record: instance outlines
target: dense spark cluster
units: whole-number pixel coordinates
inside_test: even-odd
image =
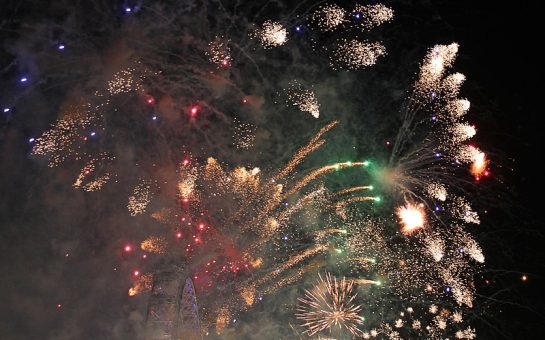
[[[445,247],[444,241],[439,237],[435,237],[430,237],[425,239],[426,248],[429,253],[436,262],[441,261],[444,255],[444,251]]]
[[[86,131],[92,123],[92,119],[87,115],[85,107],[76,107],[68,110],[64,113],[63,117],[56,122],[51,129],[44,132],[41,137],[36,139],[32,152],[34,155],[45,156],[49,158],[49,166],[54,167],[59,165],[69,157],[74,157],[78,158],[81,154],[79,141],[85,138]]]
[[[72,185],[74,188],[83,190],[89,192],[95,191],[101,189],[103,185],[107,183],[113,176],[106,172],[102,174],[97,174],[97,168],[103,165],[109,161],[113,160],[113,158],[105,154],[100,154],[98,158],[92,159],[81,169],[80,173]]]
[[[487,162],[485,153],[480,150],[472,145],[462,145],[457,151],[455,155],[456,159],[464,163],[473,163],[479,165],[478,169],[482,172],[486,168]]]
[[[129,290],[128,293],[129,296],[134,296],[141,293],[150,291],[152,289],[153,279],[153,275],[149,273],[141,275],[138,275],[134,284]]]
[[[107,86],[107,90],[110,95],[116,95],[140,90],[144,87],[142,87],[141,79],[135,74],[136,68],[129,67],[114,74],[111,80],[109,80]]]
[[[215,40],[209,43],[209,47],[206,54],[210,61],[218,67],[223,68],[229,67],[231,65],[232,61],[231,53],[229,45],[229,41],[223,37],[216,37]]]
[[[474,126],[467,124],[461,123],[457,123],[452,126],[451,129],[449,136],[451,137],[452,141],[452,143],[459,144],[468,140],[474,136],[475,136],[476,132],[476,130]]]
[[[368,67],[373,65],[377,62],[378,58],[386,54],[386,49],[381,43],[375,42],[369,42],[354,40],[340,40],[330,59],[330,65],[335,69],[358,69]]]
[[[256,127],[249,123],[245,123],[235,118],[234,123],[234,127],[233,138],[235,147],[242,149],[248,149],[252,147],[254,143],[255,139],[255,135]]]
[[[425,189],[428,196],[443,202],[446,200],[447,196],[447,191],[446,187],[442,184],[437,182],[430,182]]]
[[[466,328],[468,329],[458,331],[455,333],[455,337],[458,339],[466,339],[471,340],[476,338],[475,330],[470,327]]]
[[[353,11],[353,15],[361,24],[365,29],[369,30],[374,28],[393,19],[394,11],[390,8],[382,4],[364,5],[356,4],[356,5]]]
[[[287,42],[288,38],[288,34],[287,30],[281,23],[272,21],[268,21],[264,22],[261,28],[256,30],[252,35],[259,40],[262,46],[266,49],[283,45]]]
[[[445,70],[451,66],[455,59],[458,52],[459,45],[455,43],[448,45],[437,45],[428,52],[420,68],[419,76],[415,84],[416,100],[428,102],[439,94],[436,91],[440,90],[442,86],[442,82]]]
[[[467,223],[480,224],[479,216],[476,212],[472,210],[471,206],[465,198],[456,196],[452,198],[452,199],[448,204],[451,213],[453,217],[463,221]]]
[[[311,17],[311,21],[319,27],[323,31],[331,31],[333,30],[347,21],[347,15],[346,11],[342,8],[335,4],[328,4],[323,6],[313,13]]]
[[[192,165],[190,160],[186,159],[179,168],[177,188],[178,196],[183,200],[198,200],[198,193],[195,192],[196,184],[199,175],[199,171],[198,167]]]
[[[151,236],[153,237],[149,237],[140,243],[140,248],[143,250],[151,253],[160,254],[165,254],[167,251],[168,244],[166,240],[164,238],[160,237],[155,237]]]
[[[336,277],[332,277],[330,273],[326,273],[325,279],[320,275],[317,284],[311,289],[305,291],[305,296],[298,299],[300,303],[296,314],[297,318],[303,322],[302,326],[308,329],[305,331],[311,336],[327,329],[336,328],[346,329],[354,335],[361,335],[362,331],[358,328],[363,324],[363,318],[358,314],[361,312],[362,306],[355,304],[354,301],[358,295],[353,291],[354,286],[354,282],[343,277],[340,281]]]
[[[82,187],[84,191],[90,192],[100,190],[110,179],[110,173],[106,173],[102,175],[91,180],[84,185]],[[76,181],[74,185],[74,187],[79,188]]]
[[[416,338],[424,338],[439,339],[448,338],[451,331],[456,328],[454,317],[456,314],[460,319],[462,315],[460,311],[451,311],[447,309],[439,310],[437,306],[433,304],[429,306],[428,313],[417,313],[413,307],[409,307],[397,313],[400,317],[391,323],[383,323],[380,327],[369,332],[364,332],[364,339],[379,337],[383,335],[389,338],[399,339]]]
[[[141,180],[141,182],[136,185],[131,196],[129,196],[128,201],[127,208],[132,216],[136,216],[145,212],[149,203],[150,203],[152,195],[151,190],[151,184],[145,180]]]
[[[287,95],[288,99],[288,103],[292,105],[297,106],[301,111],[310,113],[314,118],[319,118],[320,110],[319,112],[320,106],[317,100],[316,96],[313,91],[304,88],[297,80],[292,80],[288,85],[288,87],[285,91]]]
[[[94,91],[92,100],[76,105],[71,105],[60,113],[61,117],[52,127],[35,140],[35,144],[31,154],[48,157],[50,167],[58,166],[69,160],[76,162],[85,162],[72,186],[88,192],[99,190],[113,178],[117,176],[116,172],[106,170],[107,166],[116,158],[111,152],[103,151],[96,152],[96,145],[92,142],[98,138],[101,132],[106,131],[105,115],[110,108],[113,112],[119,111],[110,107],[112,96],[126,94],[140,93],[143,89],[142,81],[149,72],[132,67],[127,67],[126,69],[116,72],[101,91]]]

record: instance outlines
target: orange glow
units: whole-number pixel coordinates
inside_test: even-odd
[[[483,175],[487,176],[488,174],[487,168],[488,164],[488,160],[485,153],[481,151],[479,151],[475,156],[471,165],[470,171],[474,177],[478,180],[479,180],[482,175]]]
[[[263,262],[261,258],[257,258],[257,259],[252,260],[250,263],[253,268],[259,268],[262,264]]]
[[[401,232],[406,235],[409,235],[415,232],[415,231],[424,227],[425,219],[425,214],[422,208],[422,205],[414,205],[410,203],[406,203],[406,205],[397,208],[397,214],[400,220],[402,227]]]

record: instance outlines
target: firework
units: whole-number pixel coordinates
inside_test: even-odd
[[[288,102],[295,106],[297,106],[301,111],[310,113],[314,118],[319,118],[319,108],[320,106],[316,98],[315,94],[311,91],[303,88],[301,84],[298,81],[294,80],[289,82],[288,88],[285,92],[287,93],[288,98]]]
[[[402,225],[402,233],[409,235],[415,232],[415,231],[424,227],[425,219],[425,215],[421,206],[415,205],[410,203],[406,203],[406,205],[402,206],[397,209],[397,214],[399,218]]]
[[[473,275],[475,268],[471,262],[484,263],[484,255],[477,243],[464,229],[464,224],[480,224],[479,215],[472,208],[468,200],[459,189],[465,186],[464,180],[455,176],[456,169],[465,163],[472,163],[471,173],[477,178],[485,174],[487,164],[484,153],[472,145],[465,144],[476,134],[476,128],[463,120],[470,107],[469,100],[458,97],[461,85],[466,77],[459,73],[447,74],[455,59],[458,49],[457,43],[448,45],[437,45],[428,52],[421,66],[419,75],[407,105],[404,109],[404,122],[400,129],[393,147],[389,168],[383,171],[381,179],[400,198],[422,202],[418,206],[408,203],[397,211],[403,227],[402,232],[406,234],[426,226],[422,237],[418,237],[423,248],[405,269],[414,274],[424,268],[429,272],[423,275],[429,283],[438,280],[447,286],[455,301],[460,305],[473,306]],[[438,320],[432,328],[436,330],[444,326],[443,321]],[[427,292],[433,292],[436,288],[428,284]],[[425,255],[428,259],[418,257],[419,254]],[[398,289],[406,289],[400,285]]]
[[[151,191],[151,186],[149,182],[145,180],[141,180],[140,184],[136,185],[131,196],[129,196],[128,201],[127,208],[132,216],[136,216],[145,212],[147,207],[151,200],[152,195],[150,189]]]
[[[458,44],[454,43],[449,45],[437,45],[428,52],[421,66],[418,79],[415,84],[415,89],[419,100],[424,100],[428,101],[437,96],[445,69],[451,66],[456,57],[458,50]]]
[[[81,147],[81,142],[93,121],[86,111],[87,107],[77,107],[71,109],[65,113],[63,118],[59,119],[50,130],[45,131],[42,136],[36,139],[32,152],[35,155],[45,156],[49,158],[49,166],[54,167],[59,165],[69,157],[78,157],[82,154]]]
[[[442,184],[437,182],[430,182],[425,189],[429,197],[434,198],[440,201],[445,201],[447,197],[447,191],[446,187]]]
[[[483,175],[487,174],[487,170],[486,170],[488,163],[488,161],[485,153],[481,151],[477,151],[477,152],[473,157],[473,161],[471,165],[470,171],[473,176],[478,179]]]
[[[330,66],[335,69],[341,69],[345,68],[350,69],[358,69],[368,67],[373,65],[377,62],[378,58],[386,54],[386,49],[381,43],[373,42],[372,43],[363,41],[353,40],[341,40],[338,44],[331,57]]]
[[[288,33],[285,27],[281,23],[272,21],[269,20],[263,23],[261,29],[257,29],[254,33],[254,37],[256,37],[260,42],[265,49],[276,47],[283,45],[287,42],[288,38]]]
[[[229,42],[228,40],[222,37],[216,37],[215,40],[209,43],[209,48],[206,53],[211,63],[215,64],[218,67],[225,68],[230,66],[232,62],[231,52],[228,44]]]
[[[467,340],[475,339],[476,337],[475,330],[469,327],[467,329],[458,331],[455,333],[455,337],[458,339],[469,339]]]
[[[207,317],[215,320],[218,333],[224,328],[222,316],[226,313],[230,315],[249,308],[257,297],[276,292],[285,286],[300,280],[307,270],[324,265],[323,255],[333,249],[330,239],[340,234],[345,234],[346,230],[331,226],[304,233],[311,241],[303,247],[290,248],[275,241],[294,225],[294,220],[304,214],[318,215],[330,210],[330,199],[364,189],[358,188],[330,195],[322,184],[314,185],[321,176],[334,171],[357,166],[365,166],[368,162],[346,162],[334,164],[312,171],[310,177],[293,174],[297,166],[312,152],[324,143],[323,135],[338,123],[333,122],[326,125],[273,176],[268,178],[259,168],[236,167],[230,171],[215,158],[208,158],[203,166],[190,159],[184,160],[178,171],[178,191],[182,210],[177,214],[164,209],[152,215],[163,224],[177,223],[181,226],[176,229],[183,230],[177,237],[183,239],[187,233],[194,241],[186,243],[185,250],[187,254],[212,258],[220,269],[212,273],[208,263],[203,270],[218,287],[231,287],[228,294],[224,292],[221,300],[216,296],[201,295],[201,303],[208,306]],[[153,236],[142,242],[142,249],[160,254],[166,246],[164,239]],[[208,211],[207,218],[213,220],[209,227],[190,218],[188,213]],[[254,272],[250,277],[233,277],[228,273]],[[200,213],[199,218],[203,218],[204,213]],[[280,179],[284,184],[277,184]]]
[[[236,118],[233,123],[235,124],[233,138],[235,147],[242,149],[247,149],[252,147],[255,139],[255,135],[256,127],[251,124],[242,122]]]
[[[319,119],[321,106],[311,84],[268,77],[284,61],[265,60],[263,50],[254,55],[246,32],[265,49],[287,45],[292,18],[266,21],[254,31],[235,16],[215,17],[213,31],[198,25],[166,25],[167,31],[145,27],[140,31],[153,33],[153,39],[139,41],[137,28],[128,41],[137,46],[129,59],[107,65],[106,79],[90,82],[89,98],[62,114],[57,122],[36,141],[32,154],[48,157],[50,166],[57,166],[70,158],[81,170],[72,186],[87,191],[97,190],[121,173],[110,164],[129,150],[123,170],[123,183],[132,178],[152,178],[133,183],[127,206],[131,215],[140,218],[149,210],[153,194],[169,192],[171,200],[157,199],[168,206],[149,215],[162,225],[156,235],[144,236],[140,244],[141,251],[175,259],[187,265],[183,274],[194,278],[204,323],[215,323],[218,334],[230,325],[235,315],[248,310],[266,294],[281,294],[286,287],[300,285],[311,271],[333,267],[350,272],[351,279],[332,277],[329,273],[301,298],[297,314],[309,336],[325,331],[347,331],[354,336],[400,338],[405,334],[444,339],[450,323],[462,323],[462,312],[474,304],[473,276],[486,257],[476,240],[465,230],[466,225],[481,222],[468,197],[459,168],[471,164],[470,173],[478,179],[487,174],[488,159],[484,152],[468,144],[478,131],[468,120],[470,101],[458,96],[466,76],[450,72],[458,51],[458,44],[437,45],[427,52],[405,105],[400,109],[403,117],[388,160],[336,163],[304,169],[305,158],[326,144],[326,134],[340,122],[329,122],[278,169],[266,162],[259,167],[238,164],[240,151],[254,146],[258,126],[236,119],[253,110],[252,122],[267,125],[258,131],[273,130],[276,118],[264,113],[272,84],[288,84],[284,91],[288,104]],[[387,53],[382,43],[363,40],[344,31],[352,24],[370,30],[393,19],[393,10],[383,5],[356,5],[350,13],[336,5],[324,5],[297,19],[317,28],[307,31],[294,27],[300,34],[282,52],[311,35],[313,48],[317,41],[334,41],[333,46],[320,46],[333,69],[355,70],[370,67]],[[353,167],[363,167],[365,179],[330,192],[325,176]],[[365,331],[353,285],[360,284],[367,294],[359,297],[371,313],[383,317]],[[390,305],[409,301],[435,301],[428,311],[396,313]],[[151,274],[137,275],[129,296],[150,290]],[[288,77],[299,76],[312,68],[303,62],[293,62]],[[229,158],[224,146],[232,143],[238,149],[236,157]],[[475,332],[469,328],[456,334],[456,338],[473,338]],[[371,194],[372,184],[375,179],[380,196]],[[410,237],[400,237],[396,213],[401,225],[401,233]],[[460,310],[450,314],[451,305]],[[91,136],[101,141],[93,145]],[[251,78],[255,74],[262,82]]]
[[[142,85],[139,77],[135,75],[136,68],[129,67],[114,74],[112,78],[107,85],[107,90],[110,95],[117,95],[134,91],[142,90]]]
[[[152,287],[153,279],[153,275],[148,273],[147,274],[139,275],[136,280],[136,281],[133,286],[129,289],[128,294],[130,296],[134,296],[141,293],[151,291]]]
[[[450,333],[452,326],[451,319],[462,319],[462,314],[459,310],[453,313],[447,309],[439,310],[438,306],[433,304],[428,307],[427,312],[423,310],[418,310],[410,306],[404,310],[394,312],[393,314],[398,316],[390,322],[382,322],[379,327],[368,330],[362,330],[362,336],[364,339],[375,338],[383,335],[389,339],[398,339],[421,338],[440,339],[449,338],[456,335]],[[452,322],[457,323],[453,320]]]
[[[141,242],[140,247],[142,250],[153,253],[160,254],[165,254],[167,250],[168,245],[167,241],[163,238],[159,237],[148,237],[148,238]]]
[[[478,214],[472,210],[471,206],[464,197],[453,197],[449,204],[449,210],[453,217],[454,217],[467,223],[480,224],[480,220]]]
[[[426,240],[426,249],[432,257],[436,262],[441,261],[444,255],[444,247],[445,249],[444,241],[439,237],[433,237]]]
[[[305,331],[311,336],[325,330],[331,330],[333,327],[347,330],[354,335],[361,335],[362,331],[358,328],[363,324],[363,318],[358,314],[361,312],[362,306],[354,304],[357,294],[353,293],[354,282],[343,277],[339,282],[327,272],[324,279],[320,276],[317,284],[310,290],[306,290],[305,296],[298,299],[300,304],[297,310],[296,317],[302,321],[302,326],[308,329]]]
[[[102,186],[108,182],[112,176],[107,172],[101,175],[97,173],[97,167],[103,163],[109,161],[113,160],[113,158],[106,155],[99,155],[100,158],[92,159],[81,169],[79,174],[72,186],[77,189],[82,189],[85,191],[90,192],[98,190],[102,188]]]
[[[335,4],[328,4],[320,8],[312,14],[311,19],[322,31],[331,31],[347,21],[347,14],[345,10]]]
[[[394,15],[394,11],[390,8],[386,6],[381,4],[369,5],[364,5],[356,4],[356,5],[353,11],[353,15],[358,22],[367,30],[372,29],[384,23],[388,22],[392,20]]]
[[[325,140],[321,140],[322,135],[329,131],[339,123],[338,121],[333,121],[325,126],[313,137],[309,143],[300,149],[296,152],[288,163],[283,167],[273,179],[276,180],[285,176],[289,174],[306,156],[314,151],[324,144]]]

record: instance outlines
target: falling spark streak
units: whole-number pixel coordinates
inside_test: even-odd
[[[334,196],[341,196],[357,191],[369,190],[373,190],[374,187],[372,186],[355,186],[357,187],[353,187],[341,190],[335,193],[334,192]]]
[[[317,231],[314,235],[317,242],[319,242],[325,238],[327,236],[333,234],[347,234],[347,230],[343,229],[333,228],[328,228],[326,229]]]
[[[279,273],[293,266],[307,258],[319,252],[327,249],[327,246],[318,244],[318,245],[292,257],[285,263],[270,274],[269,275],[275,276]],[[314,235],[316,242],[323,240],[327,236],[333,234],[346,234],[346,229],[328,228],[326,229],[317,231]],[[250,246],[246,256],[250,256],[249,254],[253,251],[257,250],[268,238],[263,238]],[[269,280],[269,277],[266,277],[265,280]],[[262,281],[258,281],[259,286]]]
[[[303,187],[317,178],[326,174],[334,171],[351,167],[356,166],[367,166],[368,162],[340,162],[342,163],[337,163],[321,167],[313,171],[305,176],[300,180],[294,184],[294,185],[290,190],[285,193],[285,196],[288,196],[298,191]]]
[[[354,279],[353,282],[357,284],[370,284],[380,286],[382,284],[381,282],[377,280],[363,279]]]
[[[315,260],[310,263],[298,269],[292,274],[291,274],[269,286],[264,289],[263,292],[265,294],[271,294],[283,287],[299,280],[304,274],[309,272],[314,269],[318,268],[323,265],[323,260]]]
[[[337,125],[340,121],[332,121],[318,131],[318,133],[311,139],[309,143],[297,151],[292,158],[273,178],[275,180],[282,178],[289,174],[293,169],[305,159],[305,157],[317,149],[326,142],[320,139],[323,135]]]
[[[357,202],[376,201],[377,201],[377,197],[373,196],[354,196],[356,197],[351,197],[338,202],[336,206],[337,209],[341,209],[345,206],[350,203]]]
[[[344,211],[344,207],[349,204],[351,203],[358,202],[377,201],[379,197],[371,196],[354,196],[356,197],[351,197],[340,201],[335,204],[335,210],[338,215],[344,219],[346,219],[346,212]]]
[[[323,187],[318,188],[318,189],[311,192],[300,199],[292,206],[288,209],[281,213],[278,218],[279,223],[282,224],[286,222],[292,215],[299,211],[310,203],[315,201],[322,200],[324,196],[326,189]]]
[[[307,249],[300,253],[295,255],[290,258],[284,263],[276,268],[272,271],[260,279],[256,281],[256,285],[258,286],[274,278],[286,270],[294,266],[307,258],[308,258],[326,250],[329,248],[325,245],[320,245],[320,244],[308,249]]]

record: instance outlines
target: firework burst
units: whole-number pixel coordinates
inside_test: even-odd
[[[325,281],[320,274],[317,284],[311,289],[306,291],[305,296],[299,299],[300,304],[297,310],[297,318],[302,322],[302,326],[307,328],[306,333],[311,336],[320,332],[334,328],[345,329],[355,336],[363,334],[359,328],[363,323],[363,319],[360,315],[362,306],[353,303],[357,296],[353,291],[354,287],[354,282],[345,278],[338,280],[329,273],[325,274]]]
[[[409,336],[439,338],[454,323],[462,323],[464,312],[474,305],[474,277],[486,256],[466,227],[480,223],[480,218],[466,190],[468,180],[461,174],[470,172],[477,181],[488,174],[488,155],[470,143],[478,131],[469,121],[470,102],[459,95],[465,76],[459,73],[449,73],[458,52],[458,44],[433,46],[425,56],[405,105],[389,159],[370,161],[320,160],[317,167],[304,164],[308,156],[326,144],[326,136],[339,122],[329,122],[281,166],[268,158],[259,168],[243,162],[242,150],[261,145],[282,118],[267,114],[274,84],[288,84],[284,91],[287,103],[317,119],[329,114],[326,87],[318,83],[319,77],[306,77],[307,70],[345,69],[346,79],[386,58],[385,45],[355,35],[392,20],[393,10],[383,5],[356,5],[351,12],[331,3],[307,11],[291,32],[292,17],[265,21],[257,27],[237,16],[217,17],[218,27],[210,30],[200,24],[175,26],[177,17],[156,9],[170,24],[147,30],[138,17],[134,16],[130,51],[131,57],[107,68],[84,89],[89,94],[64,108],[55,124],[35,140],[32,155],[48,157],[50,168],[71,160],[80,170],[73,181],[73,188],[94,192],[110,182],[130,183],[127,208],[131,216],[141,218],[152,217],[161,227],[143,237],[140,229],[131,251],[146,253],[137,259],[161,257],[184,265],[184,274],[193,279],[199,299],[203,328],[216,328],[218,334],[230,325],[234,316],[250,309],[265,295],[280,293],[284,287],[303,283],[309,272],[336,269],[349,272],[352,279],[338,279],[328,273],[302,297],[296,315],[310,337],[325,331],[345,333],[366,338],[381,336],[398,339],[410,329]],[[298,60],[305,57],[290,48],[312,35],[309,46],[326,59],[316,68]],[[417,316],[407,309],[393,315],[393,305],[402,300],[434,305]],[[137,272],[129,296],[149,291],[153,276]],[[339,170],[359,174],[347,186],[331,184],[327,178]],[[363,331],[362,304],[383,317]],[[268,56],[290,51],[295,62],[287,65],[283,60],[272,62]],[[457,338],[474,338],[474,330],[458,325]],[[325,101],[320,104],[313,85],[319,85]],[[355,284],[366,290],[365,296],[355,296]],[[270,76],[276,72],[289,74],[287,79]],[[139,30],[153,36],[140,41]],[[267,153],[257,150],[247,160]],[[157,204],[164,208],[149,212]],[[251,124],[238,117],[250,117]]]
[[[285,27],[281,23],[272,21],[267,21],[263,23],[261,28],[256,30],[252,35],[259,40],[264,48],[267,49],[283,45],[287,42],[288,38],[288,33]]]

